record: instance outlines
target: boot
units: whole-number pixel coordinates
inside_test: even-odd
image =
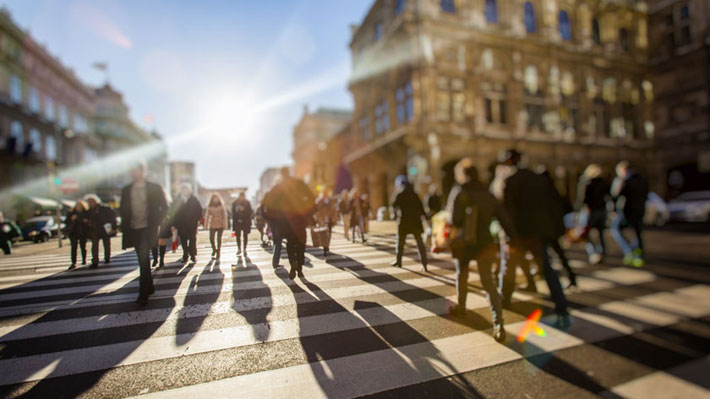
[[[166,252],[166,245],[161,245],[159,248],[159,261],[158,268],[160,268],[164,267],[164,259]]]

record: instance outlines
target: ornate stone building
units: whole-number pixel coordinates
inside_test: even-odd
[[[649,4],[649,27],[650,59],[655,95],[655,107],[654,118],[658,151],[657,175],[659,188],[671,197],[682,191],[699,190],[710,190],[710,2],[706,0],[651,0]]]
[[[443,185],[445,192],[452,182],[441,173],[462,157],[472,155],[483,178],[490,178],[490,169],[505,149],[513,147],[524,153],[531,167],[545,166],[552,173],[563,193],[573,196],[577,178],[589,162],[602,163],[610,174],[615,163],[625,158],[642,167],[653,163],[653,86],[648,75],[647,6],[643,1],[552,0],[376,0],[360,26],[354,28],[351,45],[353,71],[349,85],[355,104],[351,134],[352,151],[344,157],[357,185],[370,192],[374,208],[390,200],[394,176],[407,172],[417,183]]]

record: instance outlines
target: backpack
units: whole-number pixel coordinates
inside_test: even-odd
[[[475,245],[478,241],[478,234],[479,210],[477,204],[470,204],[468,190],[463,189],[461,193],[462,199],[465,203],[469,203],[466,207],[465,214],[464,225],[460,227],[453,226],[450,222],[452,215],[448,210],[441,211],[435,214],[432,218],[432,235],[433,239],[432,252],[437,253],[446,252],[453,249],[458,249],[467,246]]]

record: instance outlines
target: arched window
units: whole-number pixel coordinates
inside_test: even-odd
[[[592,22],[592,38],[593,42],[596,46],[601,44],[600,31],[599,21],[595,18]]]
[[[622,28],[619,32],[619,42],[621,49],[625,52],[629,50],[629,36],[628,31],[626,28]]]
[[[454,0],[441,0],[440,4],[442,11],[450,13],[455,13],[456,11],[455,4]]]
[[[524,4],[524,22],[526,29],[527,33],[533,33],[537,32],[536,19],[534,5],[529,1]]]
[[[56,143],[54,138],[52,135],[48,135],[46,141],[46,159],[52,161],[56,160],[57,156]]]
[[[568,13],[563,10],[558,13],[558,30],[560,35],[563,40],[568,41],[572,41],[572,33],[570,21]]]
[[[406,0],[397,0],[395,6],[395,15],[400,15],[404,10]]]
[[[485,5],[485,13],[486,21],[489,23],[497,23],[498,21],[498,13],[497,4],[496,0],[486,0]]]
[[[30,141],[32,144],[32,148],[33,152],[37,153],[41,151],[42,147],[42,139],[40,134],[38,130],[34,128],[33,127],[30,131]]]
[[[12,121],[10,128],[10,134],[14,141],[14,151],[17,153],[21,153],[24,151],[25,143],[22,124],[18,121]]]

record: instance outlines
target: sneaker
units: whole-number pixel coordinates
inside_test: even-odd
[[[305,277],[303,272],[300,269],[297,273],[297,274],[299,278],[303,278]]]
[[[399,262],[395,260],[396,261],[391,262],[390,265],[394,267],[400,267],[401,269],[402,265],[400,262]]]
[[[76,265],[75,264],[71,264],[68,268],[67,270],[71,270],[76,268]]]
[[[633,262],[634,258],[632,254],[628,254],[624,256],[623,260],[623,264],[629,266],[627,265],[631,265]]]
[[[111,263],[110,259],[107,259],[103,262],[106,264],[110,264]]]
[[[493,333],[492,334],[494,339],[498,342],[504,342],[506,338],[506,332],[503,325],[499,324],[496,324],[493,329]]]
[[[559,313],[557,314],[557,318],[555,324],[555,326],[562,329],[566,329],[570,327],[571,326],[571,322],[569,313],[565,312],[563,313]]]
[[[599,254],[594,254],[589,257],[589,263],[593,265],[596,265],[602,262],[602,256]]]
[[[449,307],[449,314],[456,316],[465,316],[467,312],[465,308],[460,306],[461,305],[453,305]]]
[[[642,259],[644,258],[636,257],[632,259],[631,266],[639,268],[645,266],[645,261]]]

